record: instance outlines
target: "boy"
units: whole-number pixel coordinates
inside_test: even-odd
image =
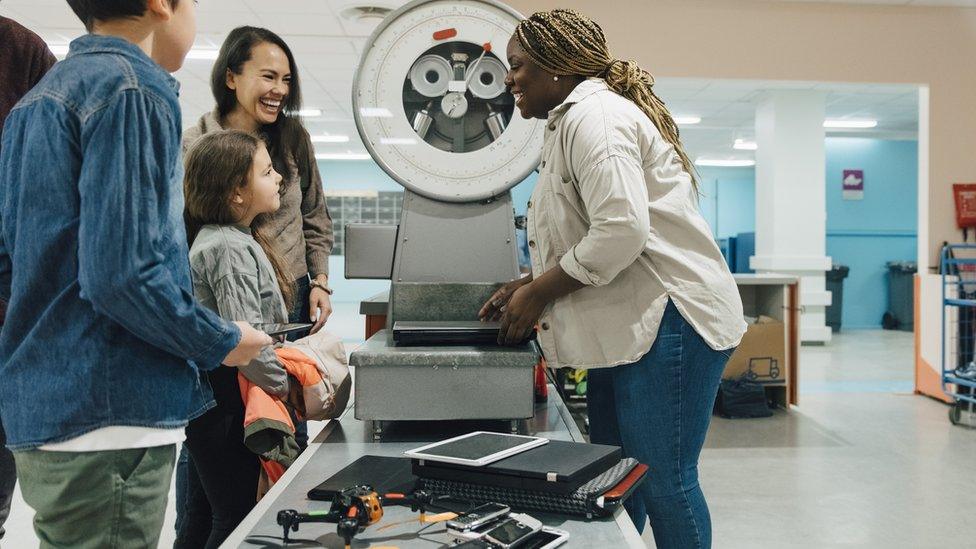
[[[35,511],[34,527],[43,547],[155,547],[159,538],[178,441],[188,420],[214,405],[208,386],[201,386],[200,370],[247,364],[272,340],[244,323],[228,323],[193,301],[182,215],[182,170],[179,157],[181,133],[176,81],[166,72],[179,69],[196,33],[193,0],[68,0],[90,33],[72,42],[67,58],[56,65],[8,115],[0,149],[0,299],[9,300],[8,314],[0,338],[0,409],[10,448],[14,450],[24,499]]]

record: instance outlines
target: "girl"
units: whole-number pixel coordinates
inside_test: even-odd
[[[723,368],[745,330],[737,287],[699,210],[693,167],[681,144],[674,120],[652,89],[653,77],[633,62],[612,58],[601,27],[575,10],[540,12],[520,22],[507,48],[510,71],[505,80],[523,117],[547,120],[543,161],[529,208],[528,235],[533,274],[502,288],[483,306],[481,317],[501,320],[501,341],[519,341],[539,322],[539,339],[550,366],[588,368],[588,406],[592,442],[622,446],[624,453],[650,466],[649,479],[626,504],[639,531],[649,517],[657,547],[664,549],[710,547],[710,516],[698,479],[698,462]]]
[[[254,324],[288,322],[287,304],[294,299],[295,291],[282,259],[263,230],[265,218],[279,209],[281,176],[275,170],[268,149],[258,137],[241,131],[220,131],[203,136],[186,157],[185,189],[185,216],[195,297],[223,318]],[[178,532],[177,547],[218,547],[255,505],[260,467],[259,457],[244,445],[244,407],[237,377],[238,369],[220,368],[208,374],[217,406],[188,424],[185,443],[194,464],[188,467],[184,518]],[[271,347],[239,372],[270,394],[284,398],[288,393],[288,376]]]

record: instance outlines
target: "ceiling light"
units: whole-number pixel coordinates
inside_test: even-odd
[[[314,156],[318,160],[367,160],[371,159],[371,155],[364,153],[353,153],[319,153]]]
[[[412,138],[381,138],[380,143],[384,145],[413,145],[417,144],[417,140]]]
[[[835,129],[868,129],[876,127],[879,123],[875,120],[826,120],[824,123],[824,128]]]
[[[733,149],[738,150],[747,150],[754,151],[758,149],[758,144],[754,141],[749,141],[742,139],[736,139],[733,145]]]
[[[370,118],[392,118],[392,113],[388,109],[380,107],[365,107],[360,109],[360,112],[363,117]]]
[[[696,166],[709,167],[751,167],[756,165],[755,160],[739,159],[710,159],[700,158],[695,161]]]
[[[193,48],[186,54],[186,59],[203,60],[216,60],[219,54],[219,50],[213,49],[207,49]]]
[[[302,117],[317,117],[322,115],[321,109],[309,108],[305,109],[298,110],[298,115]]]
[[[344,143],[349,142],[349,137],[344,135],[318,135],[310,137],[313,143]]]
[[[701,123],[701,117],[695,116],[679,116],[674,118],[675,123],[679,125],[693,125]]]

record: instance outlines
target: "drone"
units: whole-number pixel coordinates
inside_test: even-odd
[[[337,534],[344,539],[346,547],[350,546],[355,536],[363,531],[369,526],[377,523],[383,518],[383,507],[392,505],[409,506],[412,512],[419,512],[422,520],[428,510],[437,506],[436,502],[439,498],[424,490],[415,490],[409,494],[391,493],[380,495],[370,485],[357,485],[337,492],[328,511],[313,511],[302,513],[292,509],[281,510],[277,515],[277,522],[283,529],[283,542],[290,543],[289,533],[298,531],[300,523],[337,523]]]

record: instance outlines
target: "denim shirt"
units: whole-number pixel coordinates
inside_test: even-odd
[[[86,35],[72,42],[67,58],[58,64],[14,107],[5,124],[0,149],[0,296],[10,302],[0,339],[0,412],[11,450],[26,449],[71,439],[105,426],[180,427],[213,405],[212,393],[199,371],[215,368],[240,340],[240,330],[193,300],[184,224],[180,151],[181,122],[177,82],[136,46],[120,38]]]

